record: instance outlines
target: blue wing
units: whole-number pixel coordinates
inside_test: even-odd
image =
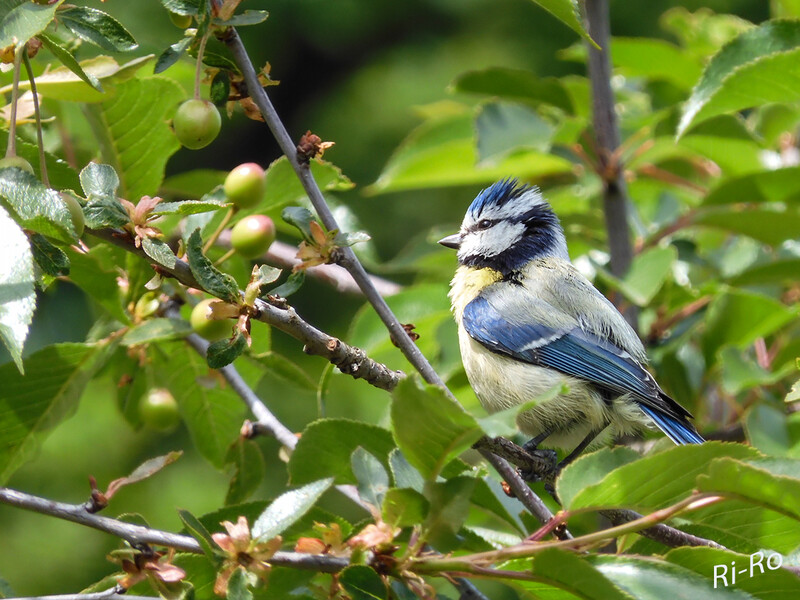
[[[478,295],[464,310],[462,321],[468,335],[489,349],[520,361],[551,368],[563,373],[586,381],[617,396],[628,393],[665,433],[677,444],[698,443],[704,441],[686,419],[692,415],[663,392],[650,374],[629,354],[614,344],[580,328],[557,329],[538,323],[521,323],[511,322],[502,316],[483,295]]]

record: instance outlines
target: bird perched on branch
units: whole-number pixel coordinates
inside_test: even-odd
[[[533,452],[541,444],[570,452],[554,469],[558,471],[591,445],[599,445],[608,438],[634,433],[653,423],[677,444],[700,443],[704,441],[689,421],[690,413],[664,393],[644,366],[648,360],[638,336],[612,304],[571,264],[561,223],[536,187],[518,184],[516,180],[502,180],[479,193],[467,211],[459,232],[438,242],[457,251],[459,266],[451,284],[450,298],[459,333],[460,350],[468,379],[484,408],[492,412],[531,402],[563,382],[568,388],[554,398],[545,399],[519,414],[516,421],[522,432],[533,437],[524,447]],[[555,454],[550,451],[549,457],[555,464]]]

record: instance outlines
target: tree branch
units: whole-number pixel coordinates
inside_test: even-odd
[[[198,554],[203,553],[199,543],[192,537],[154,529],[87,512],[83,504],[67,504],[39,497],[7,488],[0,487],[0,502],[9,505],[69,521],[115,535],[133,545],[147,544],[170,547],[180,551]],[[337,572],[349,565],[347,558],[279,551],[269,560],[270,564],[298,569],[330,573]]]
[[[601,48],[600,50],[587,42],[588,54],[588,71],[592,92],[592,103],[594,130],[597,143],[598,170],[603,182],[603,206],[610,251],[610,270],[617,278],[626,274],[634,257],[628,222],[628,194],[621,157],[617,151],[620,145],[620,136],[615,109],[614,95],[611,86],[610,32],[608,0],[585,0],[585,7],[589,34]],[[635,330],[638,326],[638,312],[635,306],[629,305],[622,310],[625,318]]]

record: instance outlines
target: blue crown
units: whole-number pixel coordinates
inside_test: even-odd
[[[495,183],[480,192],[473,201],[469,207],[468,211],[476,220],[484,210],[489,207],[500,207],[512,200],[517,198],[536,187],[528,184],[520,184],[517,178],[506,178]]]

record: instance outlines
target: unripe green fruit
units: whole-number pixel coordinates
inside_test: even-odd
[[[178,28],[185,29],[191,26],[192,22],[192,17],[189,15],[181,15],[170,11],[169,16],[172,23]]]
[[[255,207],[263,200],[266,189],[265,171],[257,163],[244,163],[234,168],[227,176],[224,183],[224,191],[228,200],[241,210]]]
[[[156,431],[167,432],[175,428],[181,421],[177,403],[174,397],[167,389],[161,388],[152,388],[140,399],[139,406],[139,414],[144,425]]]
[[[216,299],[206,299],[197,304],[193,309],[190,318],[190,322],[193,329],[197,334],[210,341],[222,339],[231,336],[232,332],[232,322],[226,319],[220,320],[210,319],[211,311],[210,304]]]
[[[213,103],[206,100],[196,99],[190,99],[182,103],[178,108],[173,119],[173,126],[176,136],[183,146],[190,149],[200,149],[210,144],[219,134],[221,127],[221,118],[219,112]]]
[[[252,259],[263,255],[276,238],[276,226],[270,217],[263,215],[251,215],[240,220],[233,228],[231,232],[231,246],[245,258]]]
[[[61,193],[60,197],[66,206],[70,213],[74,228],[78,237],[82,236],[85,228],[85,218],[82,207],[74,197],[66,193]]]
[[[32,166],[29,161],[19,156],[11,156],[0,159],[0,169],[4,168],[15,167],[20,169],[26,171],[31,174],[35,174]]]

